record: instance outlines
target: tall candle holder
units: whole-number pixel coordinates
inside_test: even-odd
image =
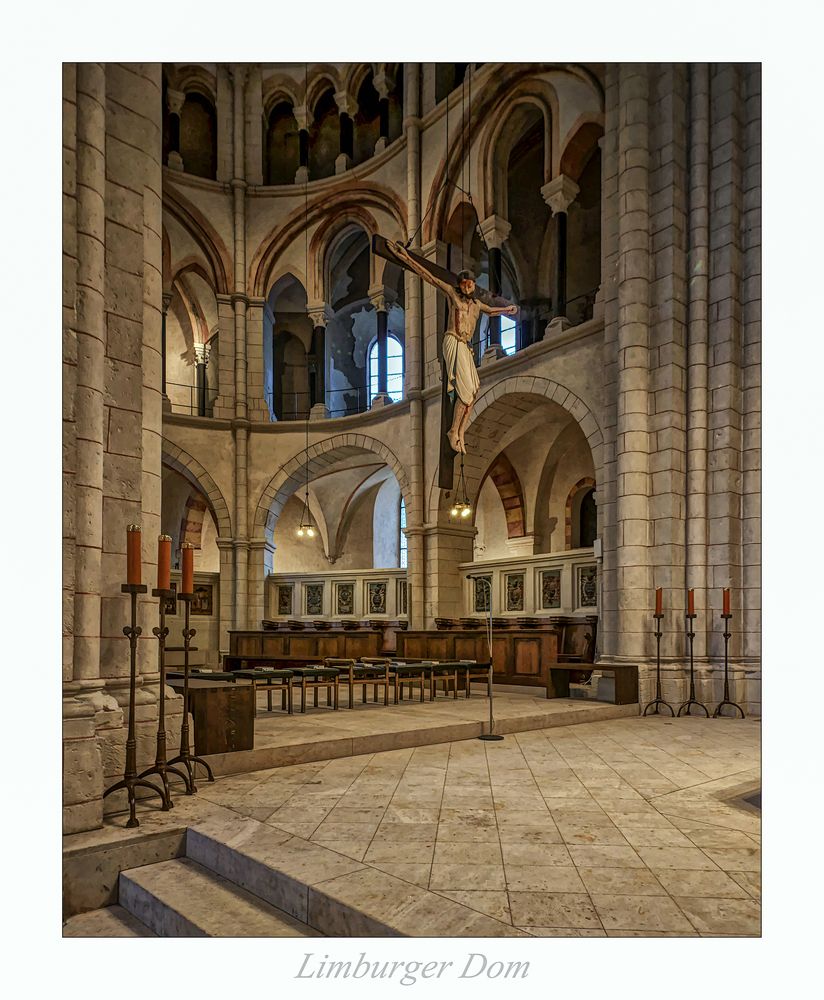
[[[654,707],[654,710],[648,714],[662,714],[658,706],[662,705],[669,709],[672,717],[675,717],[675,710],[669,703],[662,698],[660,651],[662,633],[661,628],[661,622],[664,616],[661,612],[652,615],[656,622],[656,629],[655,634],[657,642],[656,683],[656,694],[655,699],[647,704],[644,709],[643,715],[646,716],[649,709]]]
[[[694,664],[693,647],[695,634],[693,628],[693,622],[697,615],[689,612],[686,616],[688,627],[687,637],[689,641],[690,661],[690,670],[689,699],[678,708],[677,716],[680,717],[682,713],[688,716],[692,714],[690,711],[690,706],[695,705],[702,709],[705,713],[706,717],[709,718],[709,712],[706,706],[699,702],[696,698],[694,675]]]
[[[720,616],[724,621],[724,631],[723,635],[724,641],[724,694],[723,699],[716,708],[713,714],[714,718],[721,717],[721,710],[723,706],[727,705],[732,707],[741,713],[741,719],[745,718],[745,714],[742,707],[730,699],[728,664],[728,652],[729,640],[731,636],[729,629],[729,621],[733,616],[729,613],[725,613]]]
[[[137,641],[142,631],[137,624],[137,595],[147,593],[146,585],[125,583],[121,587],[121,591],[130,595],[131,607],[131,624],[123,627],[123,632],[129,640],[130,650],[130,677],[129,714],[124,777],[104,791],[103,798],[120,789],[125,789],[128,797],[130,815],[126,825],[129,829],[140,825],[136,817],[136,802],[135,787],[144,787],[149,789],[161,797],[163,810],[168,810],[167,797],[162,789],[137,774],[136,755],[135,713],[136,701],[136,659]]]
[[[209,764],[200,757],[191,753],[190,747],[188,702],[189,682],[189,655],[191,639],[196,635],[196,629],[190,629],[190,606],[194,597],[194,593],[179,593],[178,600],[184,602],[185,612],[185,620],[183,632],[184,648],[184,664],[183,717],[180,736],[180,753],[168,763],[172,765],[180,762],[185,767],[190,779],[191,791],[196,793],[195,778],[195,765],[200,764],[206,769],[208,780],[214,782],[213,772]]]
[[[174,591],[170,589],[153,589],[151,594],[159,599],[159,627],[153,627],[153,634],[158,638],[159,695],[159,706],[156,759],[154,764],[140,775],[141,779],[151,774],[158,774],[163,784],[166,804],[164,808],[173,808],[169,787],[168,774],[172,773],[181,778],[185,785],[187,794],[192,794],[193,790],[191,779],[188,774],[170,765],[167,759],[167,753],[165,723],[165,690],[166,678],[165,655],[165,641],[169,631],[165,623],[166,613],[166,600],[174,597]]]

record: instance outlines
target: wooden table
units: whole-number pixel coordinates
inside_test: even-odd
[[[254,725],[255,691],[252,683],[204,680],[189,678],[188,709],[194,720],[194,751],[199,756],[243,750],[254,749]],[[177,692],[183,694],[184,684],[183,679],[171,679],[166,683]]]

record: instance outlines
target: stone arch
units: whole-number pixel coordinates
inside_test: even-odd
[[[603,436],[596,417],[584,401],[573,392],[554,380],[538,376],[519,376],[513,375],[482,389],[474,407],[467,432],[470,436],[473,426],[477,427],[485,411],[507,397],[512,397],[512,407],[502,412],[502,420],[498,419],[489,440],[497,440],[530,409],[529,397],[538,397],[555,403],[570,414],[580,427],[590,449],[597,477],[603,461]],[[447,492],[438,486],[438,474],[436,469],[429,491],[428,514],[431,523],[445,522],[448,517]],[[465,459],[465,477],[470,500],[477,495],[478,485],[488,461],[486,457],[470,450]]]
[[[163,194],[163,209],[187,231],[202,252],[211,272],[211,278],[207,279],[217,294],[229,294],[229,276],[232,272],[231,256],[218,233],[201,212],[178,191],[170,186],[165,186]]]
[[[267,120],[273,109],[281,102],[290,104],[293,109],[299,106],[298,92],[293,79],[283,74],[273,74],[262,80],[262,103],[264,119]]]
[[[176,89],[186,93],[196,93],[206,98],[215,106],[217,102],[217,89],[214,75],[202,66],[192,64],[177,68],[176,77]]]
[[[331,88],[335,94],[343,90],[340,74],[337,68],[329,64],[325,64],[313,68],[308,83],[304,103],[310,116],[314,117],[314,108],[321,96]]]
[[[250,294],[264,298],[272,282],[268,278],[290,246],[303,239],[304,228],[320,227],[313,237],[310,246],[310,273],[321,274],[317,248],[324,240],[318,235],[322,227],[329,238],[329,229],[342,222],[342,217],[368,219],[373,232],[378,231],[375,210],[389,216],[393,224],[385,235],[391,238],[405,238],[406,226],[406,209],[395,193],[377,185],[357,185],[315,198],[308,206],[308,217],[302,205],[294,210],[280,226],[273,229],[263,239],[251,260],[249,270]],[[320,297],[319,285],[316,280],[314,288],[306,287],[311,299]]]
[[[568,550],[572,548],[573,532],[573,513],[575,505],[575,501],[584,493],[596,488],[596,480],[589,476],[579,479],[571,489],[567,498],[565,506],[565,549]]]
[[[228,506],[220,490],[211,476],[197,460],[164,436],[162,440],[161,463],[178,472],[202,493],[208,502],[216,521],[219,538],[232,538],[231,518]]]
[[[356,229],[364,232],[371,246],[371,240],[378,230],[376,219],[371,213],[356,206],[350,206],[342,214],[332,218],[317,229],[310,243],[310,267],[314,284],[314,298],[327,302],[326,296],[330,291],[330,270],[332,257],[337,246]],[[370,252],[370,288],[375,282],[375,257]]]
[[[559,172],[569,177],[574,181],[578,180],[599,140],[604,134],[603,123],[587,115],[582,115],[569,131],[559,158]]]
[[[304,472],[308,465],[310,476],[343,458],[365,452],[369,452],[380,457],[391,470],[399,484],[408,512],[414,508],[415,501],[411,493],[407,473],[393,452],[376,439],[362,434],[346,433],[324,439],[302,450],[281,466],[264,488],[256,506],[253,523],[254,537],[271,539],[275,524],[286,502],[296,491],[304,486]]]

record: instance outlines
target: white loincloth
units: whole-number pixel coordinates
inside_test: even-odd
[[[479,379],[472,352],[467,343],[448,333],[443,340],[443,354],[446,366],[448,390],[456,392],[458,397],[465,405],[469,405],[473,400],[480,386]]]

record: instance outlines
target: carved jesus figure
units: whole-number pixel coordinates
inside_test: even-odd
[[[443,353],[446,370],[447,388],[454,401],[454,413],[451,427],[447,434],[450,445],[455,452],[466,454],[464,436],[478,392],[480,383],[470,344],[481,312],[491,316],[506,315],[516,316],[519,308],[514,304],[499,308],[489,306],[475,296],[476,280],[472,271],[464,270],[458,274],[456,286],[445,282],[420,265],[399,242],[387,241],[387,245],[405,266],[445,294],[449,303],[449,317],[443,341]]]

